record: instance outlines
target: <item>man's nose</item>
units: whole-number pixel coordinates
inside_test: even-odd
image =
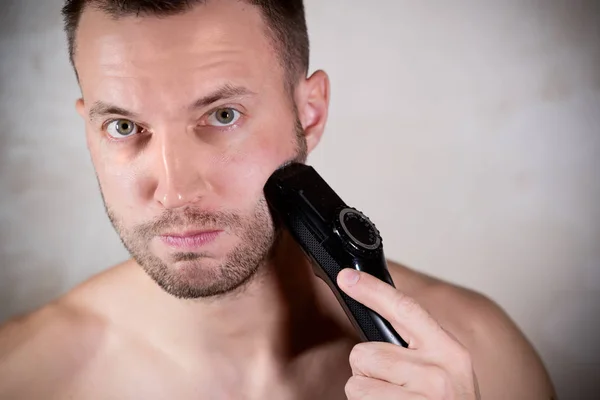
[[[158,155],[155,159],[157,164],[157,182],[154,199],[167,209],[175,209],[199,202],[211,188],[208,180],[205,175],[205,161],[208,157],[205,153],[207,149],[196,141],[192,133],[185,134],[161,135],[158,139]]]

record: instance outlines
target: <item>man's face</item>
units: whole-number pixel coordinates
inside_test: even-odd
[[[286,160],[305,158],[307,150],[302,124],[284,84],[284,75],[265,29],[259,10],[245,3],[232,0],[206,3],[180,15],[159,18],[149,16],[114,19],[97,10],[85,10],[79,26],[75,60],[84,100],[78,102],[78,109],[85,119],[88,145],[110,219],[130,252],[156,282],[168,292],[178,297],[193,298],[225,293],[238,287],[250,278],[267,255],[274,242],[274,228],[262,191],[264,184],[272,172]]]

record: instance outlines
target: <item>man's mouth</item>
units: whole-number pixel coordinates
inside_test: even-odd
[[[197,250],[215,240],[222,232],[221,230],[208,230],[202,231],[194,230],[196,231],[173,232],[167,233],[159,236],[162,242],[170,247],[180,251],[192,251]]]

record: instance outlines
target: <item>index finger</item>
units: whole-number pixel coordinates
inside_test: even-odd
[[[410,349],[422,348],[425,343],[438,343],[446,337],[442,328],[433,317],[412,298],[403,294],[392,286],[367,273],[345,268],[338,274],[337,281],[340,288],[351,297],[379,314],[388,321],[397,332],[408,344]],[[358,273],[358,280],[353,283],[353,273]]]

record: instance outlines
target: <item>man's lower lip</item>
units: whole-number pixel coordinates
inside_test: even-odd
[[[170,247],[182,250],[183,249],[191,250],[199,248],[206,245],[211,242],[214,241],[221,232],[219,231],[214,231],[210,232],[205,232],[193,235],[187,236],[170,236],[166,235],[160,236],[161,241]]]

